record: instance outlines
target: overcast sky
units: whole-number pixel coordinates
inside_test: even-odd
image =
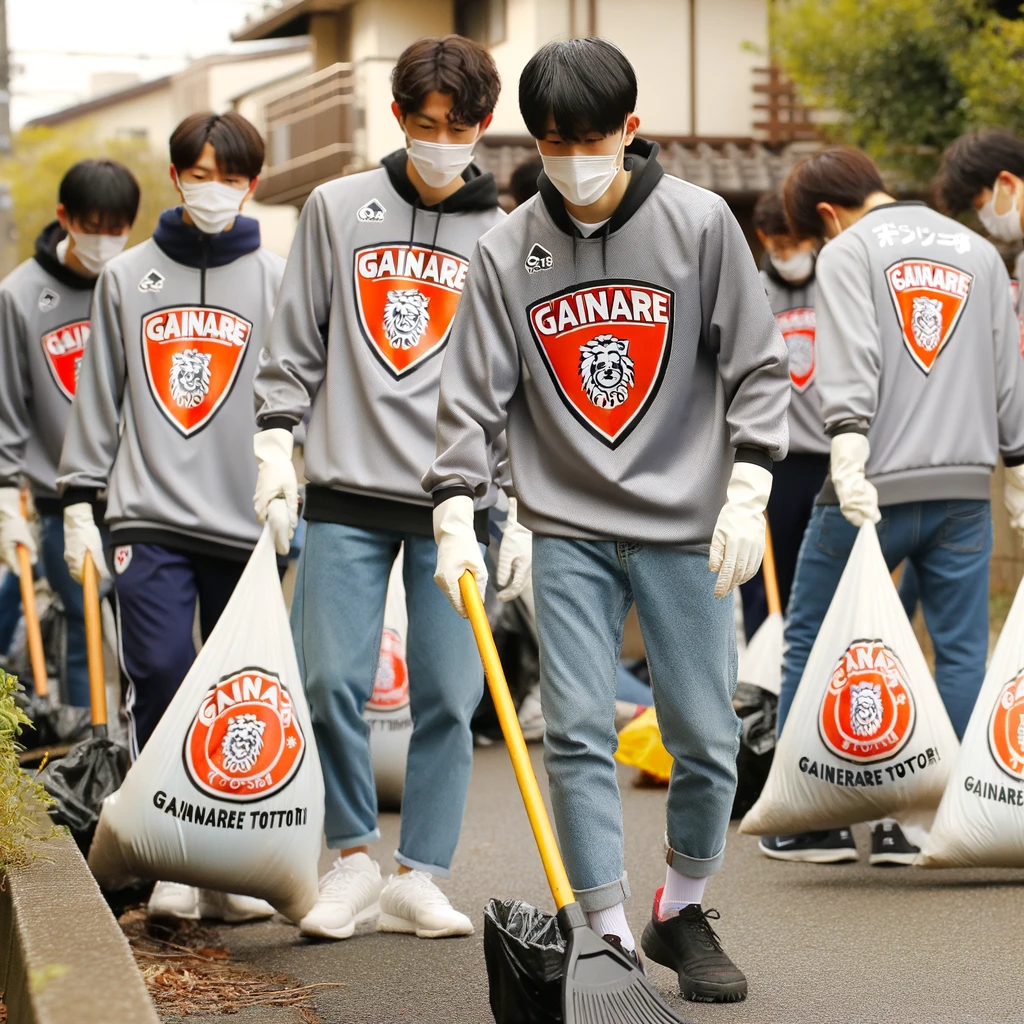
[[[179,70],[191,59],[223,50],[230,44],[230,33],[241,27],[247,14],[259,14],[267,0],[50,0],[6,0],[12,78],[11,119],[15,130],[30,119],[90,98],[90,76],[110,72],[137,73],[143,81]]]

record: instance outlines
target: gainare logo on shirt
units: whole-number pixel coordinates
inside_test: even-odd
[[[901,663],[893,651],[880,640],[855,640],[841,656],[832,674],[821,705],[819,717],[819,732],[823,743],[837,757],[855,763],[871,763],[892,758],[905,746],[913,731],[916,715],[915,704]]]
[[[1024,780],[1024,668],[998,692],[989,725],[989,743],[990,751],[999,768],[1018,781]]]
[[[144,361],[151,391],[160,409],[175,428],[185,437],[190,437],[208,424],[230,394],[250,338],[252,323],[230,311],[212,307],[187,306],[166,308],[146,315],[142,321],[142,342]]]
[[[929,374],[936,360],[953,335],[971,290],[974,275],[949,265],[922,259],[902,259],[891,265],[885,272],[890,294],[908,352],[920,369]]]
[[[354,252],[355,293],[361,331],[374,356],[393,377],[400,378],[416,369],[444,348],[469,266],[468,261],[452,252],[399,243],[360,248]]]
[[[590,432],[610,448],[620,445],[648,411],[661,385],[670,352],[674,293],[642,282],[621,280],[593,282],[559,292],[532,304],[527,311],[531,332],[561,399],[573,416]]]
[[[775,316],[789,353],[789,370],[793,388],[799,393],[805,392],[813,382],[816,372],[815,310],[810,307],[801,307],[782,311]]]
[[[261,800],[283,789],[290,781],[301,764],[305,746],[304,735],[294,714],[292,698],[276,674],[257,667],[250,667],[226,676],[208,690],[199,707],[185,739],[183,757],[189,779],[197,789],[212,796],[243,802]]]
[[[74,399],[81,362],[90,333],[90,321],[86,319],[69,322],[42,335],[41,344],[50,371],[59,390],[69,400]]]

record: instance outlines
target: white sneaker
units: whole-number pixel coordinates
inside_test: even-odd
[[[199,912],[202,918],[222,920],[227,923],[237,923],[270,918],[275,912],[274,907],[264,900],[244,895],[224,893],[207,889],[200,889],[198,898]]]
[[[332,867],[319,881],[319,900],[298,925],[304,935],[344,940],[352,936],[357,925],[376,918],[379,912],[378,898],[384,886],[379,867],[366,853],[359,852],[343,858],[337,858]]]
[[[392,876],[380,894],[380,916],[378,922],[378,931],[412,933],[421,938],[433,938],[473,935],[474,929],[469,918],[452,907],[448,899],[433,882],[430,873],[415,870],[406,873]]]
[[[184,920],[200,920],[199,891],[193,887],[175,882],[157,881],[147,905],[147,918],[170,918]]]
[[[543,740],[545,729],[538,684],[528,691],[518,711],[518,718],[525,742],[534,742]]]

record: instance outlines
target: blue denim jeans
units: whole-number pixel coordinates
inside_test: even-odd
[[[630,894],[623,868],[623,824],[614,758],[617,740],[614,724],[616,673],[625,615],[635,599],[651,673],[653,698],[665,745],[674,761],[667,802],[667,835],[672,866],[692,877],[708,876],[720,868],[735,789],[740,724],[730,701],[736,685],[736,652],[732,597],[716,601],[707,550],[611,541],[583,541],[535,535],[533,541],[533,582],[540,653],[541,700],[546,724],[545,758],[556,827],[570,882],[584,911],[610,908]]]
[[[883,507],[877,529],[880,544],[890,571],[906,558],[917,583],[900,593],[906,607],[919,599],[935,651],[935,680],[958,739],[962,737],[984,677],[988,643],[989,562],[994,538],[989,501],[947,500],[900,504]],[[813,644],[844,569],[858,532],[843,516],[839,506],[817,505],[814,509],[801,546],[786,624],[783,674],[778,713],[778,730],[780,735]]]
[[[299,564],[291,616],[293,634],[323,771],[326,794],[325,836],[329,847],[343,849],[379,840],[376,797],[364,707],[372,692],[380,649],[388,575],[404,541],[404,576],[409,620],[407,642],[411,711],[413,723],[402,803],[400,844],[394,858],[403,865],[446,876],[459,838],[472,763],[471,717],[483,694],[483,671],[470,624],[456,613],[433,579],[438,548],[432,538],[386,530],[371,530],[324,522],[309,522]]]

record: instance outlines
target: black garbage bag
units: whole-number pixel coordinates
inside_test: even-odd
[[[103,800],[119,788],[128,770],[130,761],[127,748],[106,737],[94,736],[74,746],[65,757],[50,764],[40,774],[40,781],[57,802],[50,810],[50,816],[58,824],[67,825],[83,854],[87,855],[97,823]]]
[[[565,942],[555,917],[521,901],[491,899],[484,909],[484,950],[488,977],[490,1007],[497,1024],[562,1024],[561,1000],[565,949]]]
[[[519,708],[528,692],[539,680],[539,655],[538,646],[521,599],[500,606],[496,619],[491,625],[496,646],[514,704]],[[489,689],[485,688],[484,693],[472,719],[471,726],[474,735],[485,737],[493,742],[502,742],[503,738]]]
[[[732,701],[742,724],[737,766],[738,783],[731,815],[733,819],[742,818],[758,799],[764,786],[773,760],[776,742],[776,726],[778,697],[756,685],[740,682],[737,687]]]
[[[33,692],[22,690],[15,693],[14,698],[33,725],[25,727],[19,741],[27,750],[74,743],[88,736],[91,726],[91,709],[57,704],[49,697],[41,697]]]

